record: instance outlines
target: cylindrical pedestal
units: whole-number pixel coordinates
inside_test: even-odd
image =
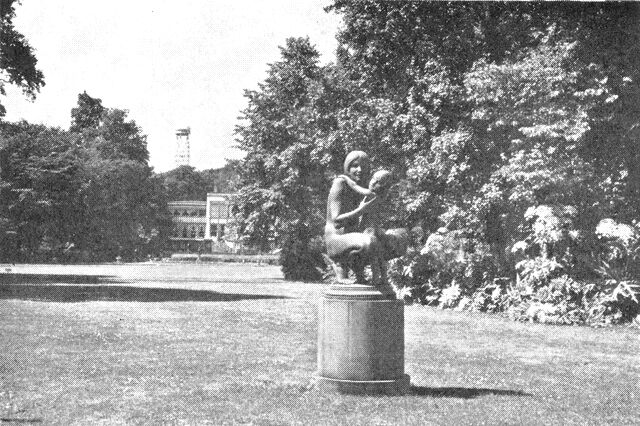
[[[374,287],[367,285],[343,285],[337,284],[331,286],[321,299],[319,310],[318,358],[317,385],[322,389],[350,393],[404,394],[409,388],[409,376],[404,373],[404,305],[402,301],[388,298]]]

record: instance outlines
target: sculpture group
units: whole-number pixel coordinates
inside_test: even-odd
[[[388,200],[389,190],[392,183],[391,174],[385,170],[379,170],[369,178],[371,168],[369,156],[364,151],[353,151],[347,155],[344,163],[343,174],[334,178],[329,194],[327,204],[327,217],[325,229],[325,239],[328,256],[332,259],[338,280],[343,281],[348,278],[349,270],[353,270],[357,284],[366,284],[365,267],[371,265],[372,284],[388,297],[396,297],[387,279],[387,261],[401,255],[406,251],[408,236],[405,229],[382,230],[382,212]],[[368,187],[361,186],[368,181]]]

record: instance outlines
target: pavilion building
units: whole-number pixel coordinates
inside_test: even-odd
[[[171,251],[185,253],[204,253],[227,252],[235,251],[236,242],[231,239],[229,233],[229,226],[232,221],[232,193],[207,193],[206,201],[197,200],[173,201],[168,203],[168,207],[172,220],[172,230],[169,240],[169,247]]]

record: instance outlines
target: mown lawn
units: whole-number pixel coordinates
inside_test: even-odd
[[[629,327],[599,329],[515,323],[501,317],[435,310],[418,306],[406,306],[406,372],[411,375],[412,387],[410,395],[394,397],[323,394],[311,385],[316,363],[316,309],[322,286],[283,282],[277,267],[246,264],[191,265],[145,265],[67,266],[14,266],[12,272],[101,275],[99,283],[63,282],[65,278],[6,283],[0,282],[0,424],[500,424],[640,424],[640,331]]]

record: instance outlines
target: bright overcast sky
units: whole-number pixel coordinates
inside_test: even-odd
[[[147,135],[152,167],[157,171],[174,169],[175,129],[191,126],[191,164],[198,169],[216,168],[225,165],[225,158],[237,158],[242,155],[234,148],[233,129],[246,102],[242,95],[244,89],[254,89],[266,76],[267,64],[279,60],[278,46],[283,46],[287,37],[307,36],[320,52],[322,64],[333,61],[339,17],[322,10],[331,0],[191,0],[180,2],[165,0],[63,0],[24,0],[16,8],[15,27],[25,35],[35,50],[39,68],[43,71],[46,83],[34,102],[28,102],[19,90],[9,87],[2,102],[7,108],[6,121],[25,119],[31,122],[69,128],[71,108],[75,106],[78,94],[84,91],[102,100],[104,106],[129,110],[129,118],[134,119]]]

